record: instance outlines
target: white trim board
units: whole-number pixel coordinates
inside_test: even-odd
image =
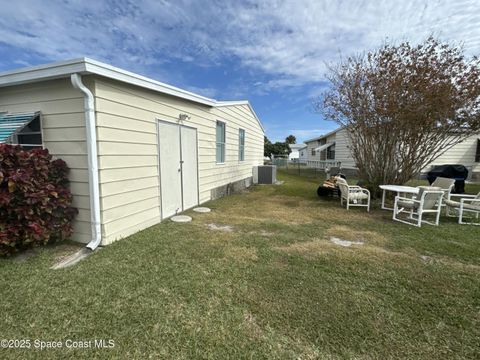
[[[264,127],[258,118],[248,100],[234,101],[219,101],[196,94],[134,73],[88,58],[79,58],[70,60],[51,63],[37,66],[22,68],[4,72],[0,72],[0,87],[5,87],[43,81],[70,77],[71,74],[78,73],[82,75],[87,75],[91,74],[105,77],[162,93],[205,105],[213,107],[218,107],[240,105],[248,105],[252,113],[262,129],[265,133]]]

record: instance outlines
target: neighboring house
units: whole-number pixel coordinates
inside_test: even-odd
[[[100,242],[104,245],[153,225],[177,213],[220,196],[234,189],[242,188],[252,184],[252,166],[263,164],[264,130],[248,101],[217,101],[93,60],[83,58],[0,73],[0,141],[47,148],[54,156],[64,159],[70,168],[71,190],[74,196],[74,205],[80,210],[74,225],[73,241],[90,242],[89,247],[94,248]]]
[[[312,167],[323,168],[337,166],[344,168],[353,169],[355,168],[355,163],[348,148],[348,135],[345,129],[337,129],[328,133],[312,139],[305,141],[306,146],[307,165]]]
[[[313,167],[322,168],[337,166],[343,169],[355,169],[356,165],[348,146],[349,142],[347,131],[343,128],[339,128],[324,135],[305,141],[307,145],[307,165]],[[468,168],[472,178],[480,179],[480,133],[470,137],[461,143],[457,144],[424,168],[421,173],[427,173],[432,166],[446,164],[462,164]]]
[[[307,146],[304,144],[290,144],[289,146],[291,150],[291,152],[289,155],[289,160],[292,161],[299,161],[300,155],[300,149],[302,149]]]
[[[461,164],[467,167],[469,171],[469,179],[480,180],[480,133],[468,138],[462,142],[454,146],[431,163],[421,171],[424,173],[428,172],[433,166],[447,164]]]
[[[303,146],[302,148],[298,149],[299,153],[299,162],[303,164],[306,164],[307,160],[307,146],[306,144],[302,144]]]

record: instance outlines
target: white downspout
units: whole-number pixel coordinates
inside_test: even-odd
[[[71,81],[73,86],[84,93],[84,102],[86,125],[86,130],[87,140],[86,138],[88,157],[89,187],[90,193],[91,226],[92,240],[87,244],[87,248],[94,250],[100,245],[102,239],[101,230],[100,207],[99,181],[98,174],[97,138],[96,133],[96,121],[94,103],[94,97],[90,90],[82,83],[81,75],[76,73],[71,75]]]

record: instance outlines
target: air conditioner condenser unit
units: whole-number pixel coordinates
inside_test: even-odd
[[[276,182],[276,166],[274,165],[263,165],[261,166],[255,166],[253,169],[253,182],[256,184],[275,184]]]

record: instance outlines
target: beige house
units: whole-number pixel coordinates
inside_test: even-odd
[[[89,59],[83,58],[0,73],[0,114],[5,122],[10,120],[16,128],[10,131],[4,127],[3,141],[47,148],[53,156],[64,159],[70,168],[71,190],[74,196],[74,204],[79,210],[74,227],[73,240],[88,243],[91,249],[100,244],[105,245],[155,224],[177,213],[225,194],[235,189],[250,186],[252,182],[252,166],[263,164],[264,129],[248,101],[217,101],[126,71]]]
[[[304,142],[307,146],[306,151],[307,161],[307,165],[311,167],[324,168],[333,166],[340,167],[343,169],[355,169],[355,163],[348,147],[348,135],[345,129],[337,129],[315,138],[310,139]]]
[[[334,166],[340,167],[344,170],[354,170],[356,165],[348,146],[349,142],[347,130],[343,128],[339,128],[324,135],[305,141],[307,145],[307,165],[312,167],[323,168]],[[465,166],[469,169],[469,177],[472,179],[480,179],[480,134],[477,134],[456,145],[440,156],[435,161],[428,165],[423,169],[422,173],[428,172],[433,166],[447,164],[461,164]]]

